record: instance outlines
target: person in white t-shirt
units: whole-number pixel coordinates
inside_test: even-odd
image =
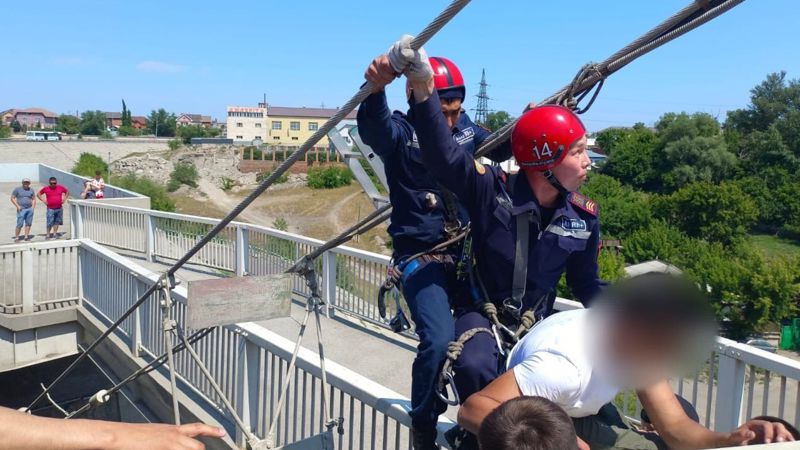
[[[513,348],[508,360],[508,371],[481,391],[468,398],[459,411],[458,423],[469,432],[477,433],[484,418],[503,402],[525,395],[543,397],[562,407],[573,420],[580,445],[598,449],[704,449],[793,440],[791,435],[781,423],[753,420],[729,433],[714,432],[687,417],[666,379],[678,370],[703,360],[709,353],[715,330],[712,313],[699,290],[684,278],[660,273],[650,273],[622,281],[607,291],[592,308],[558,313],[540,322]],[[636,431],[618,415],[606,414],[608,406],[621,391],[634,388],[658,433]]]
[[[95,171],[95,177],[90,181],[90,185],[91,189],[94,193],[94,198],[100,199],[104,197],[104,193],[105,183],[102,177],[102,173],[99,171]]]

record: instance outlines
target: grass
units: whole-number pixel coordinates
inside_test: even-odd
[[[782,257],[796,257],[800,256],[800,245],[797,241],[765,234],[759,234],[757,235],[752,235],[751,237],[753,244],[769,258]]]
[[[188,195],[170,194],[169,196],[176,202],[176,212],[183,214],[222,219],[227,213],[218,208],[210,201],[202,201]]]

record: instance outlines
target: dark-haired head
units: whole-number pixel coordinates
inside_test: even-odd
[[[578,450],[577,439],[572,421],[565,411],[551,401],[540,397],[529,397],[523,396],[505,402],[486,417],[482,423],[478,435],[480,450]]]

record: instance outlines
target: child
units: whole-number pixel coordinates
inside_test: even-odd
[[[515,398],[504,403],[487,416],[482,423],[478,435],[480,450],[579,450],[576,433],[572,421],[565,411],[551,401],[541,397],[523,396]]]

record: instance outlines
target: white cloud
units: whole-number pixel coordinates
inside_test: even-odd
[[[150,60],[146,60],[141,62],[136,66],[138,70],[143,72],[166,73],[176,73],[184,70],[186,67],[182,65],[168,63],[157,61]]]

